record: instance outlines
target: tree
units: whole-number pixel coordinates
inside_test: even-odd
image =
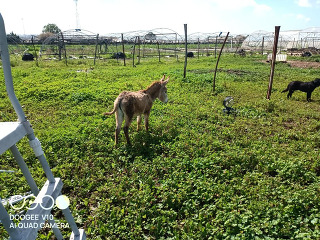
[[[56,34],[61,32],[61,31],[56,24],[48,24],[44,26],[42,32],[45,33],[51,33]]]
[[[38,35],[38,37],[41,42],[45,41],[45,40],[55,34],[48,32],[45,33],[40,33],[42,34]]]
[[[21,39],[18,35],[12,32],[9,34],[7,34],[7,42],[10,44],[16,44],[21,43],[22,40]]]

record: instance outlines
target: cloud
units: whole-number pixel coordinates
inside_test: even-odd
[[[297,14],[296,17],[296,19],[306,22],[308,22],[312,19],[308,17],[307,17],[302,14]]]
[[[254,13],[258,15],[262,15],[266,14],[266,13],[271,11],[273,9],[270,6],[262,4],[256,4],[254,7]]]
[[[308,1],[310,0],[298,0],[297,4],[302,7],[311,7],[312,6],[310,2]]]
[[[230,10],[241,11],[241,10],[251,8],[254,14],[257,15],[263,15],[266,13],[271,11],[273,9],[269,6],[264,4],[260,4],[258,3],[254,0],[240,0],[242,1],[236,0],[222,0],[224,1],[218,0],[212,0],[212,2],[216,4],[219,8],[224,9]]]

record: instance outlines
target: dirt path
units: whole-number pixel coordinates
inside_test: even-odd
[[[320,68],[320,62],[313,62],[297,61],[287,61],[288,65],[289,63],[291,67],[304,68]]]

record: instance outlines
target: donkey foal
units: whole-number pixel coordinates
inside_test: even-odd
[[[144,114],[145,122],[145,128],[148,132],[148,120],[153,103],[158,97],[162,102],[167,103],[168,99],[166,86],[169,80],[169,76],[165,81],[165,75],[163,75],[162,79],[151,84],[147,89],[134,92],[125,91],[119,94],[114,103],[114,108],[111,112],[107,112],[103,115],[111,115],[115,113],[116,122],[115,141],[115,145],[117,145],[119,140],[119,136],[123,120],[125,120],[124,132],[128,144],[131,145],[128,133],[130,125],[132,121],[134,116],[137,116],[137,130],[139,130],[139,125],[141,122],[141,115]]]

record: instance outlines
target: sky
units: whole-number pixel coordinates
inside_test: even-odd
[[[184,24],[188,25],[188,34],[199,32],[205,33],[228,32],[233,35],[240,34],[249,34],[257,30],[274,31],[274,26],[281,26],[281,31],[306,29],[312,27],[320,27],[320,0],[76,0],[29,0],[0,0],[0,11],[4,20],[7,33],[13,33],[21,35],[28,34],[37,35],[41,33],[44,26],[50,23],[56,24],[63,31],[79,28],[103,35],[110,33],[124,33],[129,31],[150,30],[157,28],[169,28],[180,34],[184,34]],[[78,11],[78,22],[76,17]]]

